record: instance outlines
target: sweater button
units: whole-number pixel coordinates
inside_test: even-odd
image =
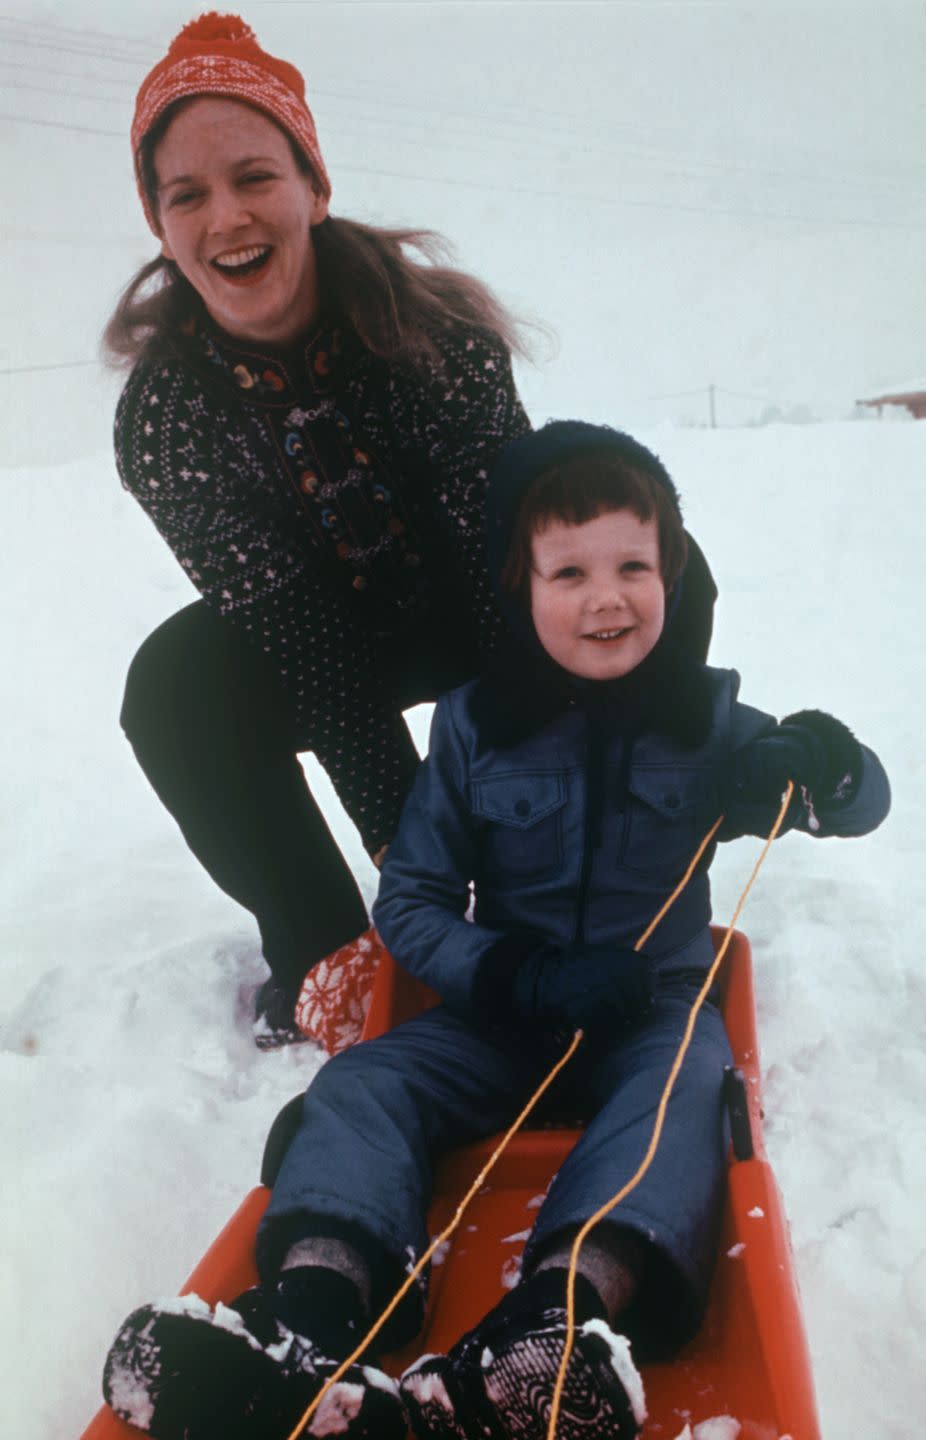
[[[527,816],[531,813],[531,806],[529,801],[525,798],[521,798],[514,804],[514,813],[519,817],[523,818]]]
[[[664,802],[668,808],[673,809],[679,808],[681,802],[680,795],[674,791],[669,791],[664,798]]]

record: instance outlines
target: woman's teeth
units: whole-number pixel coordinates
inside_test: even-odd
[[[588,639],[605,641],[617,639],[627,633],[627,626],[623,628],[612,630],[593,632],[587,635]]]
[[[258,269],[269,257],[272,246],[253,246],[230,252],[226,252],[212,260],[212,265],[221,272],[236,275],[248,274]]]

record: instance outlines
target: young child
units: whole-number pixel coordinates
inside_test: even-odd
[[[565,1334],[566,1265],[576,1229],[633,1174],[651,1135],[657,1105],[691,1007],[713,957],[707,856],[641,954],[631,947],[681,877],[701,838],[722,811],[721,839],[769,833],[788,779],[797,787],[785,824],[818,837],[867,833],[887,815],[890,789],[879,761],[836,719],[814,710],[776,720],[737,701],[738,675],[702,665],[674,622],[685,577],[686,540],[674,485],[657,457],[626,435],[581,422],[556,422],[511,444],[496,464],[489,492],[489,566],[510,626],[510,645],[491,674],[443,697],[435,711],[430,746],[385,862],[374,920],[396,960],[439,992],[443,1005],[328,1062],[307,1090],[301,1125],[285,1154],[258,1241],[261,1284],[226,1309],[192,1299],[145,1307],[127,1320],[108,1358],[104,1388],[114,1409],[162,1440],[284,1438],[326,1375],[351,1351],[427,1244],[426,1217],[434,1160],[448,1148],[508,1126],[577,1027],[586,1037],[559,1084],[559,1103],[588,1120],[583,1136],[553,1181],[526,1246],[520,1283],[446,1356],[426,1357],[395,1386],[364,1356],[313,1418],[311,1435],[402,1436],[408,1420],[418,1436],[540,1440]],[[672,1353],[700,1325],[721,1216],[727,1137],[720,1085],[731,1055],[718,1008],[703,1005],[651,1169],[625,1202],[591,1234],[579,1257],[576,1340],[557,1434],[564,1440],[636,1436],[645,1414],[636,1361]],[[410,1339],[421,1323],[423,1298],[412,1291],[379,1341],[384,1350]]]

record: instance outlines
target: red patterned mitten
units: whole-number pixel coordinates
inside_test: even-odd
[[[377,931],[373,927],[319,961],[305,977],[295,1008],[295,1022],[301,1032],[319,1045],[331,1056],[358,1041],[369,1006],[374,977],[380,960],[387,952]]]

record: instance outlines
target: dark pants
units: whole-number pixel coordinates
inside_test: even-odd
[[[234,629],[198,601],[163,623],[142,645],[129,670],[121,722],[143,770],[163,803],[176,819],[191,850],[222,889],[256,916],[268,965],[280,983],[294,992],[313,963],[363,930],[369,922],[359,889],[309,790],[298,760],[291,706],[270,665]]]
[[[265,956],[274,976],[294,998],[305,975],[314,963],[364,930],[369,922],[359,888],[307,786],[297,754],[300,749],[291,702],[269,660],[201,600],[186,607],[157,628],[142,645],[130,666],[120,722],[151,785],[178,823],[188,845],[220,888],[255,915]],[[397,645],[385,668],[397,711],[437,697],[441,692],[470,678],[476,667],[475,651],[458,632],[449,644],[447,628],[430,641],[419,634],[415,648]]]
[[[496,1030],[478,1031],[439,1006],[375,1040],[342,1052],[320,1070],[306,1093],[300,1125],[282,1161],[257,1243],[262,1278],[271,1281],[292,1242],[310,1235],[339,1234],[356,1241],[372,1266],[375,1308],[385,1304],[411,1256],[417,1258],[428,1245],[426,1218],[435,1161],[450,1147],[507,1128],[561,1050]],[[705,1004],[668,1107],[663,1134],[652,1165],[643,1180],[614,1213],[613,1220],[643,1238],[648,1257],[639,1296],[621,1324],[645,1355],[668,1353],[695,1331],[702,1317],[717,1241],[723,1196],[727,1135],[721,1083],[731,1052],[717,1007]],[[524,1256],[525,1275],[552,1239],[579,1226],[631,1178],[646,1151],[661,1094],[698,988],[696,981],[667,980],[650,1014],[610,1045],[580,1050],[558,1082],[560,1106],[589,1118],[582,1138],[562,1165],[537,1216]],[[407,1340],[421,1321],[421,1296],[414,1296],[399,1313],[391,1342]]]

